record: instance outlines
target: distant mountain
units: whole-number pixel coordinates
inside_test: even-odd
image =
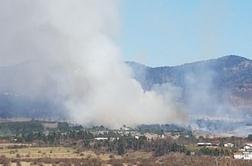
[[[252,105],[252,61],[246,58],[234,55],[228,55],[220,58],[197,62],[185,64],[177,66],[171,66],[157,67],[153,68],[134,62],[126,62],[132,69],[135,77],[141,84],[145,90],[150,90],[155,86],[163,84],[168,83],[174,86],[181,88],[182,92],[182,100],[184,101],[196,95],[193,94],[199,95],[198,99],[199,104],[203,97],[209,95],[217,100],[225,99],[237,106],[248,106]],[[186,102],[191,102],[190,100]]]
[[[177,66],[151,67],[134,62],[126,62],[133,71],[134,78],[140,82],[144,90],[156,89],[161,92],[167,90],[173,94],[175,93],[176,101],[180,102],[183,107],[189,112],[192,117],[196,115],[213,116],[217,117],[221,114],[236,116],[234,112],[230,113],[231,109],[248,110],[243,112],[248,112],[252,115],[252,61],[246,58],[233,55],[214,59],[185,64]],[[65,116],[62,106],[62,98],[58,98],[56,91],[50,88],[49,84],[55,84],[55,78],[47,77],[48,73],[38,70],[39,71],[26,72],[32,68],[32,65],[40,65],[32,63],[26,63],[13,66],[0,67],[0,117],[21,117],[60,118]],[[45,80],[40,78],[49,78]],[[239,117],[241,113],[238,111]],[[26,74],[33,74],[31,76]]]
[[[180,102],[183,110],[190,119],[190,125],[195,130],[196,130],[218,134],[226,134],[246,136],[252,132],[251,126],[249,125],[252,119],[252,60],[243,57],[232,55],[230,55],[214,59],[189,63],[177,66],[150,67],[134,62],[125,62],[129,65],[133,72],[134,78],[139,81],[145,90],[158,90],[159,92],[175,94],[175,99]]]
[[[39,70],[38,71],[39,67],[33,68],[32,64],[33,65],[41,65],[38,63],[25,62],[20,64],[9,66],[4,66],[0,67],[0,119],[3,118],[21,117],[30,118],[43,118],[60,119],[64,117],[63,107],[60,102],[55,99],[53,100],[47,96],[53,96],[54,91],[50,89],[50,91],[48,85],[49,80],[52,85],[53,83],[50,79],[42,81],[47,81],[45,84],[41,81],[44,75],[43,71]],[[29,70],[34,69],[32,72]],[[33,85],[37,85],[36,87]]]
[[[3,118],[12,118],[17,117],[30,118],[51,119],[57,120],[58,119],[63,119],[65,115],[64,114],[64,109],[61,105],[47,99],[29,98],[31,97],[17,95],[13,94],[3,93],[5,94],[0,94],[0,119]]]

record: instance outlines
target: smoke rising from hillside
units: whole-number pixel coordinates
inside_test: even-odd
[[[191,118],[195,119],[200,118],[210,118],[217,119],[215,118],[222,119],[220,118],[227,119],[231,119],[235,115],[234,108],[228,99],[228,94],[232,92],[225,91],[218,86],[215,81],[216,81],[217,73],[207,64],[202,63],[202,64],[198,66],[197,71],[191,72],[186,73],[184,77],[185,81],[185,93],[184,95],[186,108],[190,114]]]
[[[12,91],[19,94],[36,98],[43,98],[55,101],[63,105],[69,118],[77,122],[84,124],[101,124],[113,127],[117,127],[123,124],[127,124],[131,125],[143,123],[164,123],[176,121],[182,117],[182,113],[177,111],[177,107],[172,100],[172,94],[168,93],[164,96],[152,91],[143,91],[138,82],[131,78],[131,72],[122,60],[120,50],[115,43],[119,30],[120,25],[118,12],[119,4],[116,0],[76,0],[72,1],[68,0],[4,0],[0,2],[0,18],[1,26],[0,31],[1,35],[0,44],[0,66],[13,67],[18,68],[11,74],[7,74],[1,73],[1,91]],[[168,101],[166,96],[170,96]]]

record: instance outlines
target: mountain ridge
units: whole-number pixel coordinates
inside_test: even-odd
[[[195,61],[191,62],[188,62],[176,65],[170,65],[154,66],[156,67],[145,65],[147,64],[137,62],[135,61],[125,61],[125,63],[130,65],[133,64],[147,67],[148,68],[156,68],[171,67],[177,67],[187,65],[195,64],[205,62],[219,60],[225,60],[230,59],[243,60],[252,61],[251,59],[241,56],[237,55],[230,54],[232,55],[227,55],[215,58],[208,59]]]
[[[127,62],[131,69],[132,69],[134,78],[140,82],[142,86],[145,90],[151,90],[154,86],[163,84],[168,83],[181,88],[185,95],[191,87],[187,88],[189,83],[192,82],[190,86],[203,86],[203,90],[207,88],[213,89],[219,93],[221,93],[216,96],[220,96],[222,92],[229,95],[229,100],[235,104],[240,105],[251,105],[252,95],[252,62],[250,59],[235,55],[229,55],[218,58],[200,61],[174,66],[150,67],[146,66],[145,69],[142,67],[146,65],[140,64],[141,68],[139,72],[136,62]],[[208,84],[207,87],[201,84]]]
[[[224,113],[228,110],[233,109],[233,106],[237,107],[242,110],[249,110],[251,113],[252,103],[252,60],[243,57],[232,55],[219,58],[183,64],[176,66],[171,66],[151,67],[135,62],[125,62],[132,70],[133,76],[141,85],[145,91],[152,90],[162,86],[168,84],[168,88],[178,89],[178,97],[177,101],[181,102],[185,106],[186,110],[191,110],[191,112],[196,114],[203,113],[208,114],[214,112],[213,114]],[[27,65],[32,65],[28,63],[18,65],[1,67],[0,67],[0,79],[2,83],[0,86],[0,117],[24,116],[33,117],[64,117],[63,109],[61,105],[60,106],[61,101],[53,101],[45,94],[40,98],[34,98],[32,89],[27,88],[27,94],[25,95],[20,94],[13,89],[12,91],[3,85],[12,85],[11,81],[21,81],[20,89],[26,85],[29,85],[29,81],[34,81],[32,80],[22,79],[16,78],[17,72],[21,73],[29,68]],[[39,71],[34,71],[35,78],[40,78]],[[54,96],[54,94],[49,94],[49,96]]]

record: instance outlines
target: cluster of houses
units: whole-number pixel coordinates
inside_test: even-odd
[[[234,159],[241,159],[248,160],[252,160],[252,143],[246,143],[238,152],[234,153],[234,156],[233,154]],[[198,145],[196,146],[209,147],[215,147],[219,146],[219,144],[207,142],[201,142],[196,144]],[[226,143],[225,142],[224,147],[229,148],[233,148],[234,146],[234,144],[232,143]]]
[[[219,144],[217,143],[204,142],[200,142],[196,144],[198,145],[196,146],[208,147],[212,147],[219,146]]]
[[[196,144],[198,145],[196,146],[209,147],[216,147],[221,145],[218,143],[204,142],[200,142]],[[232,143],[225,143],[223,146],[227,148],[233,148],[234,146],[234,144]]]
[[[239,159],[252,160],[252,144],[250,143],[248,143],[244,145],[243,148],[239,149],[239,151],[235,153],[234,154],[234,159]]]

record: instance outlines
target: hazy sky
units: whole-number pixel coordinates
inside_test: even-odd
[[[218,57],[231,54],[252,58],[252,0],[163,0],[122,0],[121,7],[121,28],[122,32],[120,38],[120,43],[125,60],[133,60],[153,66],[168,65],[175,65],[200,60]]]

